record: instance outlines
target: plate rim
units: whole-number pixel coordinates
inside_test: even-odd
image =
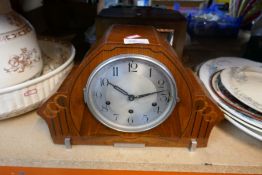
[[[235,120],[229,116],[225,114],[224,113],[225,118],[231,123],[238,128],[247,134],[253,137],[254,138],[259,139],[257,140],[262,141],[262,136],[257,134],[258,133],[255,133],[251,130],[244,126],[240,123]]]
[[[244,65],[249,65],[257,67],[258,65],[262,66],[262,63],[257,62],[238,57],[218,57],[218,58],[207,60],[209,61],[204,62],[200,68],[199,73],[199,77],[206,89],[210,95],[218,105],[223,107],[224,109],[238,117],[243,120],[246,120],[252,123],[257,126],[257,127],[262,128],[262,122],[257,123],[259,122],[257,120],[250,118],[247,116],[243,114],[236,111],[225,104],[218,98],[212,90],[210,86],[210,78],[214,73],[227,67],[236,67],[236,66],[240,67]],[[219,63],[221,62],[226,62],[227,64],[220,65],[218,64],[214,65],[215,63]],[[211,70],[209,69],[214,68]]]
[[[212,90],[214,91],[217,96],[218,97],[224,102],[228,105],[235,109],[235,110],[239,110],[243,113],[249,117],[254,119],[257,120],[262,121],[262,117],[262,115],[260,116],[255,116],[257,115],[240,106],[236,106],[235,103],[231,102],[230,101],[227,96],[228,95],[223,94],[220,90],[219,88],[220,93],[216,91],[218,90],[217,89],[214,84],[215,78],[219,78],[218,77],[220,74],[222,70],[219,71],[215,72],[212,76],[210,80]],[[221,92],[223,95],[223,96],[220,94]],[[233,98],[235,98],[234,95]],[[224,100],[227,99],[229,100]],[[260,117],[261,117],[260,119],[259,117]]]
[[[230,68],[229,68],[222,70],[221,75],[221,81],[223,85],[230,93],[232,95],[236,98],[243,103],[256,110],[260,112],[262,112],[262,104],[260,104],[258,103],[259,106],[254,105],[251,100],[251,98],[249,101],[249,97],[242,93],[241,94],[245,95],[245,97],[241,95],[238,94],[235,90],[233,86],[237,81],[234,78],[233,74],[238,70],[240,71],[239,73],[245,70],[249,71],[247,70],[249,69],[242,68],[232,67]],[[262,73],[260,76],[262,77]]]
[[[221,107],[220,108],[224,113],[224,115],[227,115],[238,122],[238,123],[242,123],[241,124],[246,126],[247,127],[252,129],[258,132],[261,132],[259,133],[262,138],[262,128],[258,128],[255,126],[253,126],[253,125],[246,122],[240,119],[232,114],[225,110]]]

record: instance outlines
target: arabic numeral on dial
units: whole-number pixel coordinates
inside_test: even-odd
[[[102,98],[103,94],[99,91],[98,91],[96,92],[95,93],[95,97],[98,98]]]
[[[110,105],[110,101],[106,101],[104,105],[103,103],[101,106],[101,111],[108,112],[109,110],[108,106]]]
[[[119,116],[119,114],[113,114],[114,120],[117,121]]]
[[[153,111],[157,113],[157,114],[162,113],[162,112],[159,106],[157,106],[153,108]]]
[[[161,79],[157,81],[158,87],[159,88],[164,88],[165,82],[166,81]]]
[[[157,110],[158,115],[161,111],[160,112],[160,107],[158,105]]]
[[[170,93],[169,92],[167,93],[161,93],[160,96],[159,100],[162,102],[164,102],[168,103],[169,101]]]
[[[143,115],[143,116],[142,120],[146,123],[148,123],[149,119],[147,115]]]
[[[134,119],[131,117],[128,118],[128,123],[131,124],[133,124],[134,123]]]
[[[108,86],[109,82],[110,81],[106,78],[100,78],[100,84],[101,88],[103,86]]]
[[[105,112],[109,112],[107,111],[109,110],[107,105],[102,105],[101,107],[101,111]]]
[[[113,76],[118,76],[118,67],[115,67],[114,65],[113,70]]]
[[[152,68],[150,68],[149,71],[149,77],[152,77]]]
[[[137,72],[138,64],[133,62],[134,61],[132,61],[128,63],[128,71],[131,72]]]

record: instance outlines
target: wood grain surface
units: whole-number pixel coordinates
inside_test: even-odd
[[[203,147],[207,146],[208,138],[213,127],[217,123],[221,120],[223,115],[216,105],[209,97],[199,81],[192,71],[183,65],[174,50],[158,33],[153,27],[149,26],[119,25],[113,25],[105,35],[86,55],[81,64],[76,66],[64,82],[58,92],[42,105],[38,112],[47,123],[49,127],[54,143],[63,144],[65,138],[70,138],[72,144],[112,145],[116,143],[134,143],[145,144],[145,146],[189,146],[192,139],[196,139],[198,143],[198,147]],[[119,54],[136,54],[145,55],[156,59],[162,63],[169,69],[176,81],[178,94],[180,100],[171,114],[163,123],[150,130],[138,133],[125,133],[113,130],[103,125],[94,118],[84,102],[83,95],[83,91],[89,76],[92,72],[99,64],[108,59]],[[133,34],[136,34],[149,40],[150,44],[131,44],[125,45],[122,39]]]

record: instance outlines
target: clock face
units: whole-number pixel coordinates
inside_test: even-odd
[[[177,100],[177,92],[176,83],[173,77],[167,68],[162,64],[156,60],[148,56],[132,54],[123,54],[108,59],[100,64],[91,74],[84,90],[84,99],[89,109],[92,113],[100,122],[109,127],[116,130],[126,132],[139,132],[148,130],[160,124],[168,117],[175,107]]]

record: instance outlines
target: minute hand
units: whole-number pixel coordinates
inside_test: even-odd
[[[158,93],[165,91],[166,90],[160,90],[162,91],[158,91],[144,94],[142,94],[134,97],[136,98],[140,98],[144,97]]]

